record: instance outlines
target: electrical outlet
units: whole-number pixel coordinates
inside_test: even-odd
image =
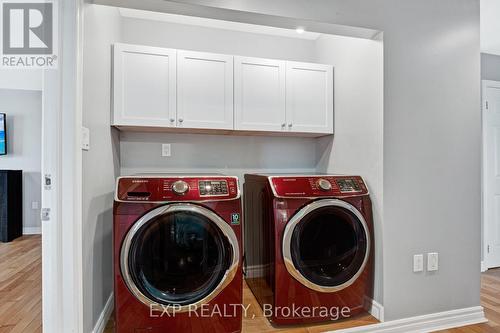
[[[413,256],[413,272],[422,272],[424,263],[423,264],[424,259],[423,258],[423,254],[417,254]]]
[[[162,144],[162,157],[170,157],[171,155],[171,144]]]
[[[427,271],[437,271],[439,267],[439,262],[438,253],[428,253],[427,256]]]

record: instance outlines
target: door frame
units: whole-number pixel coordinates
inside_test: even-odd
[[[58,24],[55,28],[59,37],[58,69],[43,71],[42,108],[42,206],[46,213],[49,208],[47,220],[42,221],[42,319],[44,332],[65,333],[83,333],[83,263],[82,240],[82,167],[81,135],[82,115],[82,66],[83,8],[84,0],[55,1],[58,7]],[[46,178],[50,178],[50,184],[46,183]]]
[[[485,199],[486,181],[486,159],[487,155],[486,148],[486,121],[485,112],[487,111],[486,98],[486,92],[487,88],[492,86],[500,89],[500,81],[482,80],[481,85],[481,96],[482,124],[482,155],[481,159],[482,165],[481,171],[482,187],[481,195],[482,207],[481,222],[482,228],[482,251],[481,272],[487,271],[490,267],[487,258],[488,249],[487,238],[488,230],[488,226],[486,222],[486,218],[487,200]]]

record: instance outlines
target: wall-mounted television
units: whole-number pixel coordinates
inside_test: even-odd
[[[6,116],[4,113],[0,113],[0,155],[6,155],[7,153],[7,145],[6,126]]]

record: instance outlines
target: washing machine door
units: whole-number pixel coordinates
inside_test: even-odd
[[[343,289],[355,282],[367,264],[370,250],[370,233],[364,217],[355,207],[344,201],[333,199],[326,199],[313,202],[299,210],[288,222],[283,235],[282,249],[285,265],[289,273],[298,281],[308,288],[322,292],[335,292]]]
[[[231,227],[220,217],[211,210],[195,204],[181,203],[162,206],[149,212],[137,221],[128,232],[121,246],[121,270],[124,281],[134,296],[152,309],[168,309],[178,312],[183,312],[210,301],[220,293],[233,279],[238,269],[240,253],[237,237]]]

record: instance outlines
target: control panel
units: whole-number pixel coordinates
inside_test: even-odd
[[[352,193],[361,192],[361,187],[359,183],[355,179],[349,178],[345,178],[347,179],[338,179],[336,180],[336,184],[337,184],[341,193]]]
[[[215,196],[225,196],[229,195],[228,189],[228,185],[226,180],[203,180],[198,182],[199,192],[200,192],[200,196],[204,197]]]
[[[368,194],[367,188],[363,180],[360,176],[334,176],[326,175],[324,176],[270,176],[269,179],[276,195],[280,197],[320,197],[335,196],[337,197]]]
[[[237,177],[219,176],[202,176],[198,177],[194,176],[184,177],[132,177],[121,177],[118,179],[115,199],[119,201],[138,202],[156,202],[179,201],[200,201],[230,199],[237,199],[240,195]]]

